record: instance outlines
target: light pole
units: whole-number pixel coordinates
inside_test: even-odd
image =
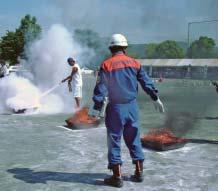
[[[211,20],[204,20],[200,21],[188,22],[188,47],[190,47],[190,26],[193,24],[204,23],[217,22],[218,22],[218,19],[215,19]]]

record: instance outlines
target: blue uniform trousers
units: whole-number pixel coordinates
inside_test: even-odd
[[[139,120],[138,113],[138,106],[136,100],[131,101],[131,102],[123,104],[111,104],[109,103],[106,110],[106,117],[105,122],[107,129],[107,133],[108,155],[108,169],[112,169],[113,165],[118,164],[122,164],[121,155],[121,139],[123,133],[124,140],[129,150],[133,163],[138,160],[140,161],[144,161],[144,155],[142,151],[142,148],[140,138]]]

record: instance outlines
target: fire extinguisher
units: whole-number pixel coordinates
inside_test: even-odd
[[[101,106],[101,110],[95,110],[94,108],[94,104],[93,102],[89,108],[89,110],[88,115],[92,117],[100,118],[104,118],[105,117],[106,109],[108,102],[108,97],[105,97],[103,103],[102,108]]]

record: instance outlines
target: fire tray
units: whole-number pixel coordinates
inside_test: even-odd
[[[16,111],[14,110],[13,109],[13,113],[17,114],[21,114],[25,113],[27,109],[20,109]]]
[[[180,142],[163,143],[159,142],[151,141],[146,141],[142,139],[141,142],[142,140],[142,146],[149,149],[159,151],[164,151],[176,149],[183,147],[187,142],[186,141]]]
[[[153,130],[146,135],[142,136],[141,141],[143,147],[153,150],[160,151],[164,151],[176,149],[183,147],[187,142],[187,140],[185,139],[179,138],[174,136],[169,130],[165,129],[157,129]]]
[[[66,120],[65,120],[67,124],[67,127],[71,129],[87,129],[96,127],[100,124],[100,120],[95,118],[93,118],[88,116],[88,111],[89,109],[85,107],[81,109],[74,113],[74,115]]]
[[[12,109],[13,113],[18,114],[23,114],[27,112],[28,111],[34,111],[38,109],[38,107],[35,107],[31,108],[25,108],[17,110],[13,109],[13,111]]]

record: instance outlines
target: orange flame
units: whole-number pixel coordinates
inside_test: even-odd
[[[178,143],[186,141],[184,140],[186,139],[179,138],[174,135],[170,130],[166,129],[153,129],[146,135],[142,136],[141,140],[146,142],[146,141],[153,142],[157,142],[161,144]]]
[[[74,125],[76,126],[87,125],[85,126],[90,125],[97,125],[99,124],[99,120],[95,118],[93,118],[89,116],[88,117],[88,113],[89,109],[85,107],[83,108],[82,108],[76,112],[75,112],[73,116],[66,120],[66,121],[68,125],[68,126],[72,126]]]

